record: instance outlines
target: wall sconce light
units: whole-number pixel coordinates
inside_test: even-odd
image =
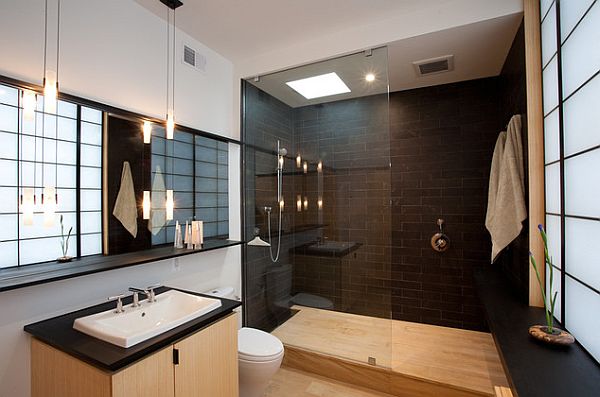
[[[29,226],[33,225],[33,217],[35,202],[34,188],[24,188],[21,197],[21,210],[23,214],[23,223],[25,226]]]
[[[149,121],[144,121],[143,124],[143,140],[144,144],[149,144],[151,141],[152,127],[152,123]]]
[[[303,207],[304,205],[304,210],[307,210],[308,208],[308,198],[306,195],[304,198]]]
[[[317,170],[318,172],[322,172],[322,165],[323,167],[322,161],[319,161],[317,166]]]
[[[302,199],[300,195],[298,195],[297,198],[297,203],[296,201],[297,207],[297,212],[301,212],[302,210]]]
[[[50,227],[54,226],[56,216],[57,202],[57,196],[55,187],[44,187],[42,198],[42,207],[44,214],[44,227]]]
[[[37,103],[37,96],[35,92],[28,90],[22,90],[22,99],[23,115],[24,119],[30,121],[34,120],[36,107]]]
[[[319,198],[317,202],[318,208],[320,210],[322,210],[323,205],[323,201],[322,198]]]
[[[308,169],[308,163],[305,161],[303,164],[303,172],[306,173],[307,173]]]
[[[296,158],[296,166],[297,168],[301,168],[302,166],[302,159],[299,153]]]
[[[280,207],[280,210],[283,211],[284,207],[284,199],[282,198],[279,203]]]
[[[169,189],[167,190],[166,191],[166,220],[173,220],[174,204],[173,190]]]
[[[151,201],[150,195],[150,191],[145,190],[143,193],[142,210],[143,208],[143,219],[147,220],[150,219]]]

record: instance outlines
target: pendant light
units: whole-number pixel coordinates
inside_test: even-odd
[[[174,135],[175,123],[174,118],[175,96],[175,65],[176,43],[176,9],[184,3],[178,0],[162,0],[160,1],[168,7],[167,14],[167,103],[166,126],[166,140],[174,140]],[[172,142],[171,159],[172,160],[170,184],[171,188],[166,190],[166,198],[165,202],[166,218],[167,221],[172,220],[174,216],[174,193],[173,189],[174,155],[174,142]],[[170,21],[171,9],[173,12],[173,22],[172,45],[171,50],[171,27]],[[169,96],[172,99],[169,101]]]
[[[143,130],[143,140],[144,144],[150,144],[151,142],[152,128],[152,124],[151,122],[147,120],[143,122],[142,132]]]
[[[58,84],[58,61],[59,47],[60,25],[60,0],[57,0],[58,4],[57,31],[56,66],[53,70],[47,63],[48,51],[48,0],[45,0],[45,28],[44,51],[44,75],[43,79],[44,93],[44,113],[55,113],[57,108]]]
[[[58,174],[57,170],[58,152],[58,123],[57,104],[60,39],[60,14],[61,0],[57,0],[57,31],[56,54],[56,63],[54,71],[48,67],[47,58],[48,32],[48,0],[45,0],[45,38],[44,61],[44,111],[42,127],[42,182],[43,190],[41,198],[44,221],[43,223],[45,227],[53,227],[55,223],[58,198],[57,194],[56,185]],[[54,185],[46,185],[44,156],[45,152],[45,119],[47,113],[55,114],[55,178]]]

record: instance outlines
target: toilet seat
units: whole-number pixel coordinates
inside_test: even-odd
[[[238,355],[240,360],[256,362],[263,362],[276,360],[283,355],[284,349],[283,345],[277,337],[263,331],[251,328],[243,327],[238,332]]]

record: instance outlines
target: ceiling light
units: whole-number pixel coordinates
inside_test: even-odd
[[[335,72],[331,73],[325,74],[289,82],[286,83],[287,85],[307,99],[311,99],[328,96],[352,92]]]
[[[365,76],[365,80],[368,82],[373,82],[375,79],[375,75],[373,73],[369,73]]]

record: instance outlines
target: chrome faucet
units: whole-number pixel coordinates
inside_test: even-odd
[[[145,295],[149,300],[151,303],[150,297],[150,293],[148,289],[141,289],[133,287],[129,287],[128,291],[133,292],[133,300],[132,307],[137,307],[141,306],[140,302],[139,301],[139,294],[141,293]]]
[[[116,300],[117,302],[117,306],[115,311],[114,312],[119,314],[124,312],[122,300],[122,299],[126,296],[122,294],[120,295],[113,296],[108,298],[109,301],[113,301]]]
[[[163,285],[153,285],[146,288],[148,292],[148,302],[156,302],[156,295],[154,289],[156,289],[162,286]]]

